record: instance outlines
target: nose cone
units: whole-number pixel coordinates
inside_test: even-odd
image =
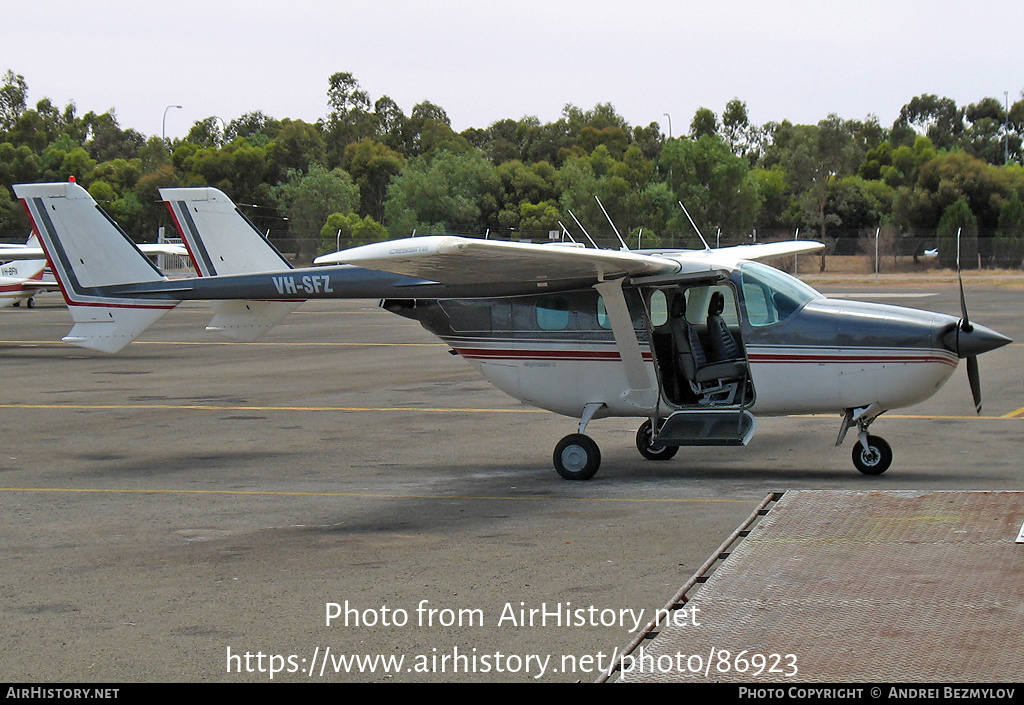
[[[961,359],[969,358],[996,349],[1012,342],[1012,340],[993,330],[979,324],[971,324],[970,329],[965,331],[959,324],[944,336],[944,344]]]

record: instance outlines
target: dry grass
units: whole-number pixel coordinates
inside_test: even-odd
[[[804,255],[799,257],[796,272],[800,279],[812,285],[840,283],[850,285],[862,284],[866,286],[878,284],[909,287],[942,284],[956,285],[957,275],[955,270],[940,268],[936,259],[920,259],[915,264],[912,257],[901,257],[895,263],[891,257],[880,260],[880,273],[875,275],[873,258],[862,256],[828,256],[825,261],[826,267],[824,272],[820,271],[820,257],[816,255]],[[983,269],[979,270],[965,270],[961,273],[966,284],[1024,290],[1024,270]],[[775,259],[769,263],[793,274],[792,257]]]

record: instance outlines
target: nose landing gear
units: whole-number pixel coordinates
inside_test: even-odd
[[[881,475],[891,466],[893,459],[893,453],[889,444],[881,438],[868,433],[868,429],[871,423],[886,410],[875,403],[865,407],[847,410],[836,444],[841,445],[848,430],[856,424],[858,431],[858,440],[853,449],[852,456],[853,462],[858,471],[867,475]]]

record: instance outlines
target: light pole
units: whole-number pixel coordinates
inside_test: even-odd
[[[666,113],[664,114],[668,121],[668,137],[671,141],[672,137],[672,127],[670,114]]]
[[[1009,126],[1008,121],[1009,117],[1008,104],[1008,91],[1004,91],[1004,103],[1005,107],[1004,126],[1004,165],[1008,164],[1008,146]]]
[[[163,113],[162,126],[162,139],[166,144],[166,118],[168,110],[172,108],[180,109],[184,106],[178,105],[168,105],[165,109]]]

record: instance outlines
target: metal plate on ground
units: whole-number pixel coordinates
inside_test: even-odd
[[[1024,546],[1014,541],[1024,516],[1024,492],[905,492],[789,491],[712,572],[700,588],[686,596],[690,618],[658,626],[629,656],[614,679],[621,681],[848,682],[908,682],[1019,681],[1024,657]]]

